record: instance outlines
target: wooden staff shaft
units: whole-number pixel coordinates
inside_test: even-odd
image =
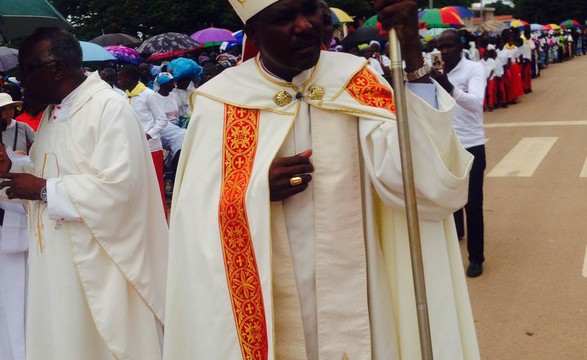
[[[404,191],[405,195],[406,210],[412,268],[414,286],[416,302],[422,360],[433,360],[430,330],[423,265],[416,197],[410,140],[407,107],[403,77],[403,71],[401,49],[396,30],[392,28],[389,32],[389,47],[394,94],[396,109],[398,132]]]

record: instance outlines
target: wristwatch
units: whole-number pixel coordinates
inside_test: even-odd
[[[425,62],[420,68],[414,71],[410,72],[406,72],[404,68],[404,80],[407,81],[413,81],[421,78],[429,74],[430,72],[430,68]]]
[[[40,194],[40,200],[44,202],[45,203],[47,203],[47,190],[46,186],[44,186],[41,191]]]

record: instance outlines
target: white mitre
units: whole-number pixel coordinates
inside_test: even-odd
[[[240,17],[244,24],[252,17],[267,7],[280,0],[229,0],[229,1],[239,17]]]

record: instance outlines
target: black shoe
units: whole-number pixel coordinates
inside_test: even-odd
[[[474,262],[470,262],[469,266],[466,273],[467,276],[472,278],[480,276],[483,272],[483,267],[482,263]]]

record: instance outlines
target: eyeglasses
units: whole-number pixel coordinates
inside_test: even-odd
[[[35,65],[27,66],[20,64],[18,64],[18,68],[20,72],[23,77],[27,75],[34,69],[54,63],[58,62],[61,60],[57,60],[53,59],[55,60],[51,60],[40,63]]]

